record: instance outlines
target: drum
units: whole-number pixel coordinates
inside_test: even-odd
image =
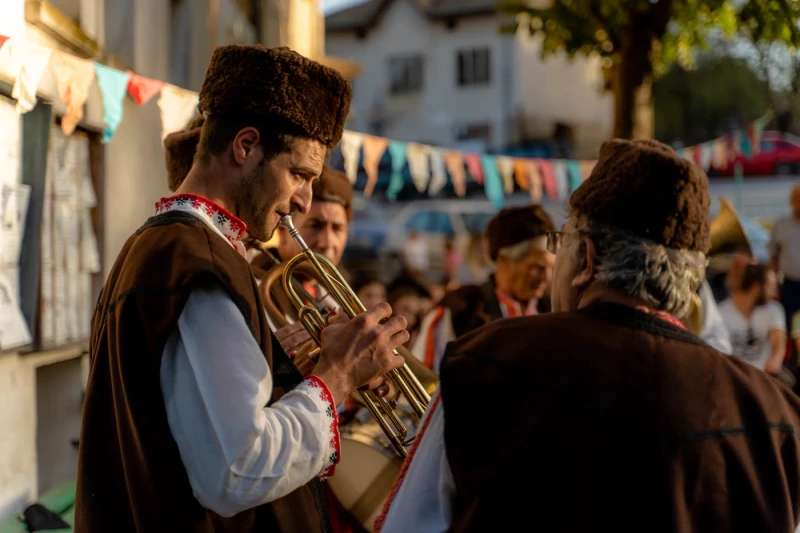
[[[375,521],[381,511],[399,473],[403,462],[376,421],[372,417],[366,409],[361,409],[356,417],[347,425],[340,427],[341,456],[334,475],[328,479],[329,487],[343,508],[369,532],[373,531]],[[415,417],[401,408],[396,411],[411,433],[416,429],[413,424]]]

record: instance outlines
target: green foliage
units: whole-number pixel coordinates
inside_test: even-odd
[[[678,140],[690,145],[716,137],[729,129],[733,120],[739,123],[745,123],[762,116],[769,105],[769,99],[764,87],[764,83],[745,60],[717,53],[701,55],[694,69],[688,70],[678,64],[672,65],[668,72],[654,83],[653,90],[656,138],[672,142]]]
[[[782,41],[794,47],[800,46],[800,0],[658,0],[654,2],[650,0],[553,0],[553,6],[546,9],[531,8],[527,0],[502,0],[499,9],[506,14],[519,15],[517,24],[543,38],[543,58],[557,52],[565,52],[568,56],[598,54],[603,57],[606,68],[619,62],[618,50],[626,33],[631,31],[631,21],[635,16],[637,23],[650,20],[649,16],[659,3],[668,5],[670,10],[670,24],[662,31],[660,26],[652,28],[651,36],[656,44],[651,55],[652,72],[657,75],[666,73],[670,65],[676,62],[687,68],[693,67],[695,50],[708,48],[709,37],[720,35],[726,37],[743,36],[755,42]]]

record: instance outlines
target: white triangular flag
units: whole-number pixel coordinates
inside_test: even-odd
[[[51,57],[51,49],[16,39],[9,39],[2,49],[3,54],[7,60],[4,64],[10,67],[10,74],[16,79],[12,91],[12,96],[16,101],[17,112],[23,114],[33,109],[37,102],[37,94],[38,86]]]
[[[410,175],[415,186],[419,192],[424,192],[430,180],[430,168],[428,156],[430,148],[424,145],[412,142],[407,145],[406,157],[408,162]]]
[[[505,194],[512,194],[514,190],[514,162],[513,158],[504,156],[498,156],[496,159],[496,164],[499,172],[502,178],[504,190]]]
[[[344,160],[344,165],[346,173],[351,184],[355,184],[357,177],[361,153],[361,147],[363,143],[363,136],[357,133],[348,131],[344,131],[342,135],[341,144],[341,149]]]
[[[431,179],[429,184],[428,191],[429,196],[434,196],[446,186],[447,182],[447,177],[445,167],[444,155],[442,151],[433,147],[430,152]]]
[[[198,98],[198,94],[194,92],[183,89],[170,84],[165,83],[163,87],[158,101],[162,122],[162,141],[170,133],[184,129],[194,117],[197,112]]]

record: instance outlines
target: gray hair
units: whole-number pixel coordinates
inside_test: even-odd
[[[574,218],[576,231],[571,238],[581,243],[588,236],[596,247],[596,280],[611,289],[620,291],[643,301],[652,308],[665,311],[679,318],[688,316],[693,296],[704,280],[707,263],[706,255],[701,252],[669,248],[620,229],[594,223],[584,216]]]
[[[525,241],[524,241],[499,249],[498,254],[513,262],[519,261],[523,259],[534,249],[546,250],[547,236],[539,236]]]

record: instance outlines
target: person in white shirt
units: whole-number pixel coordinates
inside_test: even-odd
[[[800,309],[800,184],[792,188],[789,197],[792,213],[777,220],[773,228],[769,245],[771,256],[770,268],[782,279],[780,289],[780,299],[786,313],[788,320]],[[787,323],[788,330],[792,326]]]
[[[786,348],[786,320],[784,310],[779,302],[768,299],[768,269],[766,265],[750,263],[737,264],[731,269],[729,287],[731,296],[720,304],[720,313],[730,334],[732,345],[732,355],[741,358],[754,366],[776,376],[782,369]]]
[[[310,210],[313,183],[319,178],[328,151],[340,141],[352,94],[350,85],[339,73],[285,48],[266,48],[260,45],[231,45],[215,48],[199,97],[199,111],[205,116],[194,164],[173,195],[156,203],[156,212],[124,245],[103,289],[93,318],[89,377],[84,405],[75,511],[76,533],[177,531],[330,531],[321,479],[332,475],[340,455],[336,409],[355,389],[366,386],[384,395],[385,374],[405,362],[393,350],[409,340],[403,317],[392,317],[389,304],[381,304],[354,319],[340,317],[322,331],[321,345],[323,356],[305,379],[292,364],[270,332],[242,240],[245,233],[266,242],[285,215]]]
[[[714,298],[712,290],[708,281],[704,280],[699,291],[699,295],[702,303],[703,311],[703,321],[700,333],[700,338],[715,349],[727,354],[732,354],[732,348],[730,335],[720,314],[718,305]]]

